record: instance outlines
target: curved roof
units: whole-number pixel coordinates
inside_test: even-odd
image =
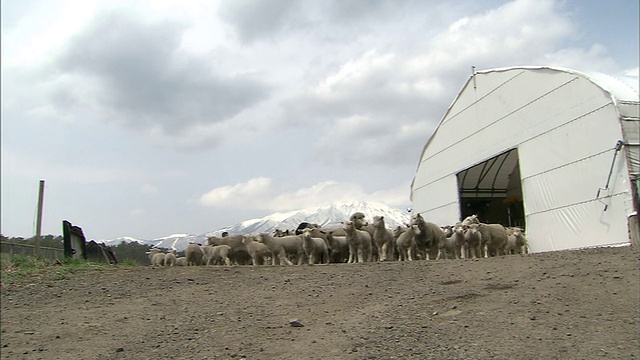
[[[476,73],[487,73],[505,71],[517,69],[525,69],[534,70],[545,69],[565,72],[575,74],[586,78],[612,95],[616,100],[636,102],[640,101],[640,86],[639,77],[635,76],[614,76],[598,72],[583,72],[567,68],[548,66],[514,66],[512,67],[496,68],[476,71]],[[473,76],[472,74],[468,81],[472,80]]]
[[[570,73],[587,79],[611,95],[613,102],[619,107],[621,102],[631,103],[636,109],[631,111],[636,113],[633,117],[637,119],[637,107],[640,100],[640,83],[638,77],[630,76],[620,76],[616,77],[598,72],[583,72],[567,68],[547,66],[515,66],[511,67],[496,68],[476,71],[476,74],[485,74],[508,71],[517,69],[530,70],[549,70]],[[460,178],[461,182],[460,186],[463,192],[470,192],[474,191],[490,197],[497,194],[504,194],[508,186],[505,173],[512,171],[518,157],[509,155],[513,152],[509,151],[497,156],[490,165],[480,164],[463,171]],[[462,90],[456,97],[445,113],[440,123],[446,119],[452,107],[457,101],[462,92]],[[437,133],[437,127],[424,146],[421,158],[424,154],[432,138]],[[473,73],[461,89],[465,89],[474,77]],[[628,111],[621,111],[621,116],[625,116]],[[410,186],[413,191],[415,176]],[[633,143],[637,143],[637,139],[633,139]],[[637,132],[635,128],[630,132]]]

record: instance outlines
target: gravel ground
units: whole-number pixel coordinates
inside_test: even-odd
[[[101,271],[81,271],[63,280],[41,279],[3,283],[0,291],[1,309],[1,359],[8,359],[263,359],[640,359],[640,258],[638,250],[624,247],[555,252],[478,259],[299,266],[178,267],[166,268],[138,267],[116,267]]]

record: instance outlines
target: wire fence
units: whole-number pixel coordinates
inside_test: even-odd
[[[20,244],[2,241],[0,244],[0,252],[4,253],[8,253],[11,261],[13,261],[14,256],[17,254],[29,256],[35,256],[35,246],[28,244]],[[64,249],[60,248],[45,247],[41,246],[39,248],[40,256],[53,261],[60,260],[64,259]]]

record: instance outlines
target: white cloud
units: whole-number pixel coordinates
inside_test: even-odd
[[[200,198],[200,203],[205,206],[218,207],[247,208],[262,208],[261,203],[268,197],[271,186],[271,179],[262,177],[249,179],[247,182],[215,188],[204,194]]]
[[[142,194],[153,197],[157,196],[159,194],[159,190],[157,186],[150,184],[144,184],[141,190]]]
[[[634,67],[636,68],[629,69],[624,71],[624,75],[629,76],[633,76],[637,77],[640,76],[640,67]]]
[[[332,180],[320,182],[308,187],[304,187],[293,191],[279,192],[272,187],[272,180],[268,178],[254,178],[245,182],[213,189],[200,197],[200,204],[207,207],[243,209],[262,209],[274,211],[285,211],[325,205],[332,203],[369,200],[385,203],[391,206],[403,206],[409,204],[409,184],[391,189],[379,190],[369,193],[364,190],[361,185],[352,183],[340,183]]]

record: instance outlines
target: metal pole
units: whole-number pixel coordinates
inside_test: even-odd
[[[36,224],[35,247],[34,249],[36,257],[40,255],[40,241],[41,237],[42,219],[43,206],[44,194],[44,189],[45,181],[40,179],[39,187],[38,208]]]

